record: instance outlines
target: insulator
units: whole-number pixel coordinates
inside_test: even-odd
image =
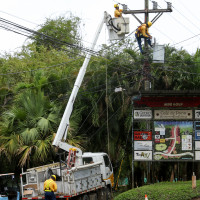
[[[172,3],[171,2],[167,2],[167,9],[172,9]]]
[[[153,5],[153,10],[156,10],[158,5],[159,4],[155,1],[152,1]]]

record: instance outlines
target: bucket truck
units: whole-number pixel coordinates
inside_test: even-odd
[[[65,142],[67,137],[67,133],[69,126],[69,120],[73,109],[73,105],[82,82],[89,62],[91,57],[91,53],[88,53],[80,70],[76,80],[70,97],[62,118],[56,135],[52,145],[68,152],[68,157],[65,164],[58,163],[54,163],[42,166],[31,168],[25,172],[21,173],[21,185],[22,199],[43,199],[44,197],[43,185],[45,180],[49,178],[51,174],[55,174],[61,178],[56,180],[58,188],[57,192],[55,194],[57,199],[65,199],[94,200],[104,200],[111,199],[111,191],[114,184],[114,178],[112,165],[110,161],[109,156],[105,153],[82,153],[82,150],[76,147],[70,145]],[[108,27],[111,19],[109,15],[105,12],[102,20],[98,28],[96,33],[91,47],[91,51],[93,51],[98,38],[104,23],[106,23]]]

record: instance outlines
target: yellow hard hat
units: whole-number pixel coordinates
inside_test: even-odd
[[[51,175],[51,178],[54,178],[56,181],[56,175]]]
[[[152,26],[152,22],[148,21],[150,22],[147,23],[149,28],[150,27]]]
[[[114,8],[116,8],[120,6],[118,4],[114,4]]]

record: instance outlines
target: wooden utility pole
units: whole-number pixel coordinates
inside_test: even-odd
[[[149,9],[149,0],[145,0],[145,6],[144,10],[128,10],[127,5],[123,5],[123,14],[131,14],[140,24],[147,23],[150,21],[152,22],[152,24],[165,12],[172,12],[171,5],[171,3],[167,2],[167,9],[158,9],[157,6],[157,2],[153,1],[152,0],[153,5],[153,9]],[[148,43],[146,37],[145,39],[144,50],[144,54],[143,73],[143,89],[146,91],[150,91],[151,87],[150,76],[151,71],[149,62],[149,58]],[[132,128],[132,188],[134,188],[134,156],[133,151],[134,153],[134,148],[133,131],[134,133],[133,127]],[[135,14],[140,14],[143,13],[145,14],[144,19],[145,17],[144,22],[142,22],[140,21]],[[157,13],[157,14],[152,20],[149,20],[149,13]],[[150,123],[151,122],[147,121],[146,126],[146,130],[150,130]],[[147,174],[150,174],[150,166],[148,162],[148,165]],[[133,106],[132,112],[132,126],[133,126],[133,111],[134,107]],[[133,105],[134,105],[134,100],[132,100]]]
[[[148,60],[149,56],[147,52],[148,52],[148,45],[146,37],[145,39],[145,43],[144,47],[145,49],[144,62],[143,66],[144,80],[144,89],[145,91],[149,91],[151,87],[150,85],[150,83],[151,85],[149,76],[150,74],[150,69],[149,58]],[[147,12],[145,14],[145,23],[148,23],[149,19],[149,15],[148,10],[149,8],[149,4],[148,0],[145,0],[145,9]]]
[[[157,6],[158,6],[157,2],[153,1],[152,0],[153,5],[153,9],[149,9],[149,0],[145,0],[145,6],[144,10],[128,10],[127,5],[124,5],[123,3],[123,14],[129,14],[133,15],[140,24],[145,23],[146,23],[149,21],[153,22],[152,23],[152,24],[165,12],[172,12],[172,7],[171,3],[167,2],[167,9],[158,9]],[[149,54],[147,41],[145,38],[144,52],[145,52],[144,56],[143,71],[143,87],[145,91],[149,91],[151,87],[150,78],[150,69],[149,58]],[[136,14],[140,14],[143,13],[145,14],[144,18],[145,16],[144,22],[142,22],[137,18]],[[157,14],[152,20],[149,20],[149,13],[157,13]]]

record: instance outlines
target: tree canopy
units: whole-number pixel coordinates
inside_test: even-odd
[[[3,55],[0,59],[0,100],[1,104],[0,131],[0,161],[4,167],[0,167],[0,172],[13,171],[17,170],[17,166],[31,167],[49,163],[56,160],[56,150],[52,145],[52,143],[79,70],[84,60],[83,53],[81,55],[77,53],[77,45],[81,46],[81,39],[79,27],[80,23],[80,19],[71,15],[69,19],[62,17],[54,20],[48,19],[37,32],[50,36],[46,38],[38,34],[33,36],[33,42],[23,47],[21,51],[13,55],[7,54]],[[85,151],[98,152],[102,151],[107,152],[110,156],[116,173],[122,159],[125,159],[122,176],[130,176],[131,172],[131,140],[130,135],[132,123],[131,120],[131,91],[140,89],[143,82],[143,56],[136,50],[134,41],[127,39],[108,46],[104,45],[99,53],[99,56],[93,55],[91,59],[83,82],[74,105],[73,112],[70,121],[70,125],[67,142],[73,145],[81,148]],[[198,49],[195,55],[191,55],[184,50],[178,50],[166,44],[165,64],[157,64],[151,63],[151,81],[154,89],[160,89],[164,90],[171,89],[181,90],[188,89],[198,89],[200,84],[198,75],[199,69],[200,51]],[[146,169],[145,165],[136,164],[136,170]],[[114,88],[123,88],[122,92],[116,93]],[[161,165],[157,168],[158,172],[162,167]]]

